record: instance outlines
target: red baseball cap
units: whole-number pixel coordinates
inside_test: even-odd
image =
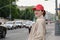
[[[34,10],[44,10],[44,7],[40,4],[36,5],[33,9]]]

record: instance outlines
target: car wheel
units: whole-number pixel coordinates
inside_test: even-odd
[[[17,27],[21,28],[23,27],[19,26]]]
[[[15,28],[12,26],[11,30],[13,30]]]
[[[15,26],[14,25],[14,29],[17,29],[19,27]]]
[[[3,33],[2,32],[1,38],[5,38],[6,34],[6,32],[4,30]]]
[[[26,28],[25,24],[23,27]]]

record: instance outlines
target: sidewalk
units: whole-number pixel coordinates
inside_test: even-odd
[[[46,40],[60,40],[60,36],[55,36],[55,24],[53,22],[52,24],[48,24],[46,27],[47,31],[46,38]]]

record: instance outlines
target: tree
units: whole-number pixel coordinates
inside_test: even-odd
[[[33,7],[29,7],[24,10],[20,10],[20,19],[29,20],[33,20],[34,16],[34,14],[32,8]]]
[[[19,10],[15,7],[17,6],[12,4],[12,2],[15,2],[15,0],[0,0],[0,17],[9,18],[9,15],[12,14],[11,16],[13,16],[10,18],[17,18],[14,16],[17,16],[16,13],[17,15],[17,11],[15,10]]]
[[[11,4],[16,1],[14,0],[0,0],[0,17],[8,18],[13,19],[22,19],[29,20],[33,20],[34,16],[32,8],[33,7],[29,7],[24,10],[20,10],[16,7],[18,6],[16,5]]]

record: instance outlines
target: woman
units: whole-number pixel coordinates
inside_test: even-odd
[[[36,12],[34,12],[36,19],[37,17],[36,23],[32,25],[32,28],[30,33],[29,36],[28,40],[45,40],[45,30],[46,32],[45,26],[46,22],[45,24],[45,18],[44,17],[46,13],[43,6],[40,4],[39,4],[34,8],[32,9]]]

